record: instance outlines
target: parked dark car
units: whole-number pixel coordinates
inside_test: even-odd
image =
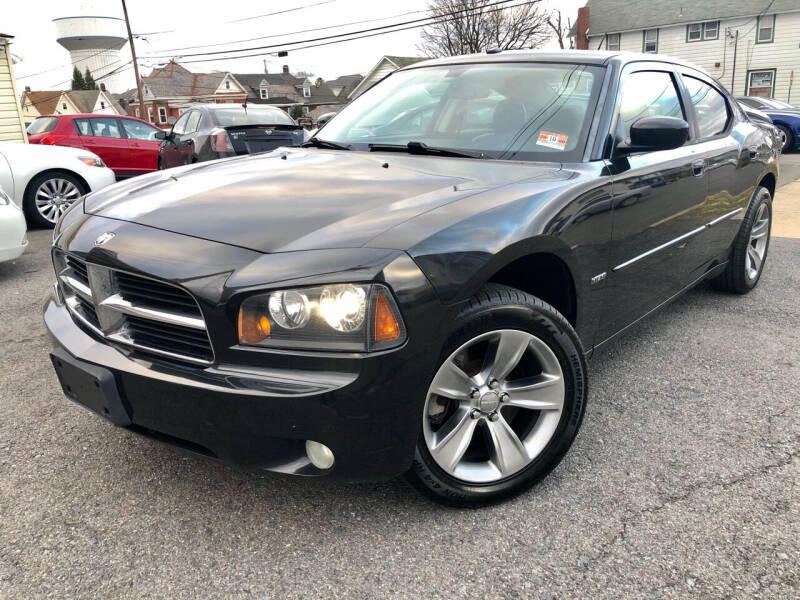
[[[746,96],[737,98],[738,101],[767,114],[777,128],[781,131],[783,142],[782,152],[786,153],[800,147],[800,109],[785,102],[768,98]]]
[[[742,294],[757,286],[767,257],[778,154],[772,136],[746,119],[737,103],[713,78],[692,65],[653,55],[572,51],[508,52],[438,59],[398,70],[349,104],[306,147],[194,166],[168,174],[154,174],[92,194],[65,215],[56,232],[53,253],[59,283],[44,306],[44,320],[54,343],[53,362],[66,395],[120,426],[201,454],[269,471],[350,481],[406,475],[421,491],[444,504],[475,505],[496,501],[531,487],[556,466],[572,444],[584,415],[588,390],[587,357],[635,323],[705,279],[721,290]],[[410,121],[399,118],[433,102],[436,109]]]
[[[786,136],[784,132],[775,125],[769,115],[744,103],[739,102],[740,107],[750,121],[760,126],[772,134],[775,140],[777,147],[782,149],[785,143]]]
[[[161,130],[146,122],[134,117],[90,113],[90,114],[51,115],[36,118],[27,128],[29,143],[36,144],[66,146],[88,150],[98,155],[108,167],[113,170],[118,179],[151,172],[157,169],[160,142],[156,137]]]
[[[282,146],[299,146],[305,138],[303,129],[285,112],[279,108],[262,105],[216,104],[197,105],[186,111],[176,120],[170,132],[160,132],[157,137],[163,140],[159,153],[158,168],[163,169],[199,162],[238,155],[270,151]]]
[[[329,112],[327,113],[321,114],[317,120],[317,129],[321,129],[327,122],[337,114],[336,112]]]

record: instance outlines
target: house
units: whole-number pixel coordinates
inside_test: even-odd
[[[19,104],[14,74],[14,61],[9,49],[9,45],[14,36],[0,33],[0,141],[13,141],[25,143],[27,140],[25,128]]]
[[[194,73],[171,59],[166,65],[153,69],[149,75],[142,78],[144,109],[140,108],[137,89],[129,90],[119,95],[120,103],[127,107],[129,114],[139,117],[160,126],[167,126],[175,121],[180,114],[194,103],[200,102],[225,103],[243,103],[248,94],[245,88],[230,72]]]
[[[281,73],[234,74],[235,78],[247,89],[247,102],[258,104],[268,104],[280,107],[286,110],[293,106],[301,106],[304,116],[321,106],[338,105],[342,100],[334,93],[326,82],[319,77],[313,82],[305,76],[296,76],[291,74],[288,65],[283,65]]]
[[[101,90],[55,90],[33,91],[27,86],[24,91],[21,102],[22,114],[26,126],[41,115],[92,113],[119,115],[127,114],[111,93],[105,90],[105,86],[101,83]]]
[[[603,49],[665,54],[692,62],[708,71],[735,95],[750,95],[770,97],[790,102],[800,100],[800,89],[792,89],[795,77],[800,77],[800,2],[796,0],[707,0],[691,2],[684,0],[665,0],[643,2],[638,0],[588,0],[586,6],[580,9],[573,32],[576,49]]]
[[[343,99],[346,99],[359,83],[363,80],[364,76],[358,74],[340,76],[333,80],[327,81],[328,86],[334,95]]]
[[[390,73],[396,70],[404,67],[427,59],[423,57],[413,57],[383,56],[378,62],[353,89],[348,95],[349,100],[354,99],[375,83]]]

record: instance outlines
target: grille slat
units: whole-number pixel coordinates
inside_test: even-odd
[[[213,361],[213,350],[204,323],[202,313],[195,299],[187,292],[180,288],[148,278],[86,263],[74,256],[58,253],[58,258],[68,270],[73,279],[90,288],[89,270],[92,270],[92,280],[106,282],[100,292],[93,290],[94,301],[77,293],[62,279],[62,289],[71,311],[99,330],[111,341],[134,347],[139,351],[152,353],[164,357],[165,353],[172,357],[198,363],[208,363]],[[143,316],[131,313],[134,306],[142,310]],[[125,300],[115,304],[112,297]],[[187,326],[193,318],[192,327]]]

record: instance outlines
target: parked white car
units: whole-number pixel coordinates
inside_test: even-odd
[[[67,147],[23,144],[8,142],[0,142],[0,186],[15,205],[23,210],[29,226],[52,227],[67,208],[84,194],[101,189],[115,182],[114,174],[97,155],[86,150]]]
[[[23,252],[28,243],[26,235],[26,224],[24,216],[20,208],[14,204],[6,193],[0,188],[0,262],[13,260],[20,256]]]

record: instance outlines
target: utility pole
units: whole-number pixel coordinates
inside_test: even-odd
[[[142,85],[139,74],[134,42],[132,34],[125,0],[121,0],[129,41],[135,77],[137,86],[140,114],[139,116],[149,122],[150,120],[145,109],[144,104]]]

